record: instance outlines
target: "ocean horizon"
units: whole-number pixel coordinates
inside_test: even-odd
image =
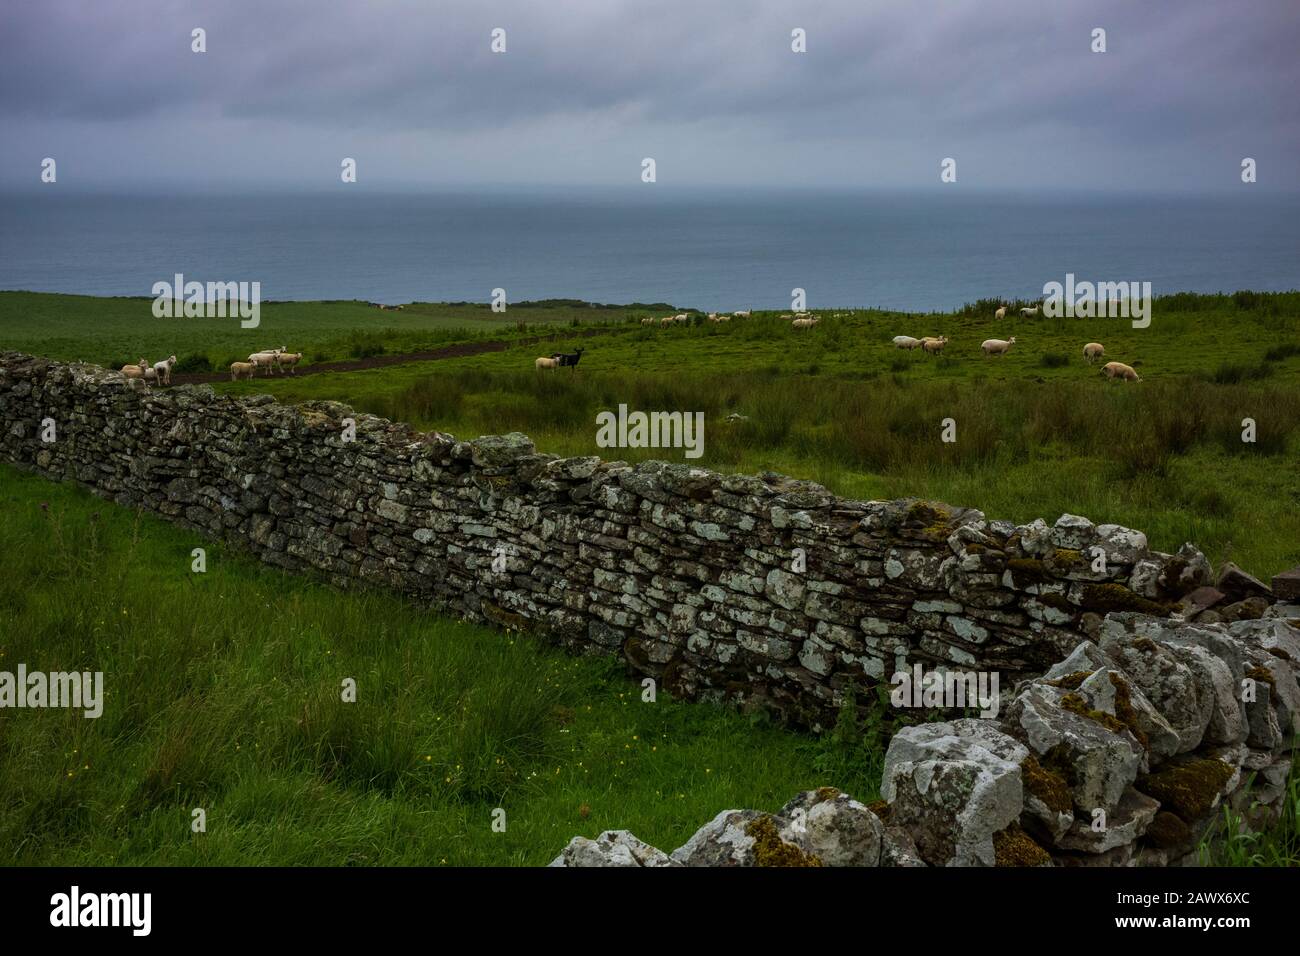
[[[51,188],[0,195],[0,289],[116,296],[151,296],[152,285],[181,273],[190,281],[260,281],[262,300],[487,301],[502,287],[509,302],[564,297],[604,303],[661,302],[704,309],[789,308],[792,288],[805,289],[809,308],[870,307],[915,311],[947,311],[982,298],[1040,298],[1044,283],[1058,281],[1150,282],[1155,295],[1177,292],[1287,291],[1300,288],[1300,195],[1211,195],[1082,194],[1066,197],[1008,193],[879,193],[834,189],[669,189],[634,187],[553,187],[391,192],[346,187],[322,193],[93,193]]]

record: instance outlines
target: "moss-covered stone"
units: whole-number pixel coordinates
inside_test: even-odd
[[[867,805],[867,808],[874,814],[883,821],[887,822],[891,811],[891,806],[886,800],[881,799]]]
[[[1097,611],[1131,611],[1159,616],[1168,616],[1173,608],[1168,604],[1152,601],[1137,594],[1125,586],[1114,583],[1093,583],[1084,586],[1082,605],[1087,609]]]
[[[1067,600],[1063,595],[1054,593],[1045,593],[1037,595],[1037,600],[1041,603],[1063,612],[1071,614],[1075,613],[1079,610]]]
[[[942,503],[926,501],[914,501],[907,511],[907,521],[909,525],[920,526],[919,531],[922,536],[934,540],[946,540],[954,530],[952,526],[953,516],[951,509]]]
[[[841,795],[841,791],[833,787],[826,786],[818,788],[815,792],[815,802],[819,803],[835,799]]]
[[[1144,749],[1149,750],[1150,744],[1148,736],[1140,727],[1137,712],[1132,703],[1131,689],[1127,681],[1118,672],[1110,671],[1109,676],[1110,680],[1115,689],[1115,706],[1116,716],[1127,728]]]
[[[1129,729],[1125,723],[1115,716],[1102,711],[1089,708],[1083,697],[1076,693],[1068,693],[1060,699],[1060,706],[1064,709],[1093,721],[1116,733],[1123,733]]]
[[[1044,583],[1050,579],[1043,562],[1030,558],[1014,558],[1007,561],[1007,569],[1011,574],[1014,587],[1023,588],[1029,585]]]
[[[1044,681],[1048,685],[1069,690],[1077,690],[1085,680],[1092,675],[1092,671],[1077,671],[1055,679]]]
[[[1187,824],[1175,814],[1165,810],[1160,810],[1155,816],[1144,835],[1146,839],[1159,848],[1166,849],[1178,847],[1184,845],[1191,838],[1191,831]]]
[[[1072,813],[1073,804],[1068,784],[1059,774],[1042,766],[1031,753],[1021,764],[1022,778],[1026,790],[1052,810],[1059,813]]]
[[[1261,682],[1271,684],[1275,684],[1276,680],[1270,671],[1263,667],[1259,666],[1251,666],[1244,671],[1245,676],[1257,682]]]
[[[1053,562],[1056,566],[1068,569],[1074,568],[1084,563],[1084,557],[1080,551],[1072,549],[1056,549],[1053,553]]]
[[[1040,866],[1051,862],[1050,854],[1037,843],[1017,824],[1013,823],[1003,830],[993,834],[992,838],[995,852],[995,864],[999,867],[1015,867]]]
[[[1185,821],[1195,821],[1209,813],[1235,771],[1231,766],[1217,759],[1208,758],[1192,760],[1166,766],[1138,780],[1138,788],[1155,798]]]
[[[821,859],[797,846],[781,839],[776,823],[770,815],[764,815],[755,819],[748,824],[745,833],[755,840],[753,847],[754,865],[760,867],[822,867]]]

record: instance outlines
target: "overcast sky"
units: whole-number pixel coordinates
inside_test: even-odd
[[[1257,159],[1260,188],[1294,191],[1300,183],[1300,7],[1294,0],[754,0],[463,0],[36,0],[7,2],[0,11],[0,188],[38,184],[42,158],[57,159],[59,183],[96,188],[333,188],[344,156],[357,158],[359,183],[372,188],[435,188],[465,184],[610,184],[639,182],[642,157],[654,157],[660,185],[935,187],[944,157],[957,159],[957,183],[975,189],[1221,190],[1238,186],[1242,157]],[[191,53],[191,29],[206,29],[207,53]],[[491,30],[506,30],[507,53],[490,52]],[[794,28],[807,31],[807,53],[790,51]],[[1106,29],[1107,53],[1090,51],[1095,27]]]

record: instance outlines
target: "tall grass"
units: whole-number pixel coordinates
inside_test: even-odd
[[[0,711],[0,864],[227,864],[542,864],[574,836],[625,826],[654,844],[674,848],[720,810],[741,805],[774,810],[801,789],[831,784],[869,801],[877,791],[880,753],[828,764],[841,748],[715,708],[660,699],[650,705],[610,659],[571,658],[535,640],[442,618],[370,589],[342,593],[272,569],[152,518],[107,505],[83,491],[0,469],[0,669],[103,671],[106,703],[98,720],[60,709]],[[208,572],[192,573],[190,551],[208,548]],[[343,703],[340,691],[345,676],[357,682],[357,702]],[[192,809],[207,810],[207,833],[191,832]],[[491,814],[498,806],[507,812],[507,832],[492,832]]]

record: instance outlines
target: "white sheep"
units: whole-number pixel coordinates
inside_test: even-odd
[[[1083,353],[1086,360],[1091,364],[1097,359],[1103,357],[1105,353],[1104,346],[1099,343],[1093,342],[1085,345],[1083,349]]]
[[[900,349],[915,350],[921,346],[921,340],[910,336],[900,335],[893,338],[892,342],[895,347]]]
[[[690,320],[690,316],[687,314],[677,314],[674,318],[677,323],[685,323]]]
[[[1027,307],[1020,310],[1022,316],[1029,317],[1036,316],[1039,310],[1039,307]]]
[[[737,310],[732,313],[736,317],[749,317],[752,313],[748,310]]]
[[[279,357],[281,353],[278,351],[268,351],[249,354],[248,361],[257,367],[266,367],[268,377],[273,367],[278,367]]]
[[[173,354],[167,359],[154,363],[153,370],[160,383],[170,385],[171,381],[170,377],[172,368],[177,362],[177,356]]]
[[[667,316],[659,319],[660,326],[665,326],[673,324],[677,319],[673,316]]]
[[[251,380],[257,366],[253,363],[249,362],[239,362],[237,361],[230,364],[231,380],[233,381],[243,377]]]
[[[1009,340],[990,339],[984,341],[981,346],[985,355],[1003,355],[1017,342],[1014,336]]]
[[[710,315],[710,321],[714,323],[722,323],[731,321],[731,316],[723,314],[723,315]]]
[[[279,353],[278,361],[282,370],[287,365],[296,376],[296,365],[299,364],[303,357],[303,353],[286,353]]]
[[[1125,381],[1132,381],[1137,382],[1142,380],[1133,368],[1125,364],[1118,362],[1109,362],[1099,372],[1110,380],[1119,379]]]
[[[1006,314],[1007,308],[1005,305],[996,310],[995,315],[995,320],[1000,320],[1004,319]]]
[[[659,321],[654,317],[645,317],[640,320],[640,324],[644,326],[653,325]]]
[[[121,372],[129,379],[134,379],[136,378],[145,379],[145,373],[150,367],[144,358],[141,358],[137,364],[133,365],[126,365],[121,368]]]
[[[921,341],[921,347],[926,353],[935,354],[941,353],[949,340],[945,335],[940,337],[924,337]]]
[[[820,319],[816,317],[806,317],[795,319],[792,323],[792,327],[796,329],[813,328],[819,323]]]
[[[559,367],[559,363],[558,359],[551,357],[538,357],[535,361],[535,368],[538,370],[551,369],[555,369]]]

